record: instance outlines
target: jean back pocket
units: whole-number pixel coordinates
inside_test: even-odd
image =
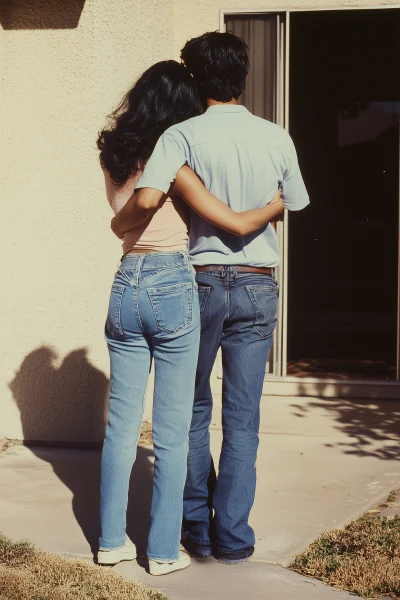
[[[160,287],[152,287],[147,290],[151,303],[154,315],[159,329],[171,333],[175,333],[183,329],[192,323],[193,313],[193,284],[190,282],[179,283],[179,284],[159,286]]]
[[[249,296],[254,309],[254,319],[253,328],[263,339],[271,336],[276,326],[277,318],[279,291],[279,287],[274,284],[272,285],[246,285],[245,288]]]

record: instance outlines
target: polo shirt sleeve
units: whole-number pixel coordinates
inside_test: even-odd
[[[167,193],[179,170],[187,162],[187,151],[183,136],[176,134],[165,132],[159,139],[151,156],[148,161],[135,189],[144,188],[152,188]]]
[[[298,162],[297,153],[292,139],[288,135],[288,156],[282,184],[282,191],[284,206],[287,210],[298,211],[306,207],[310,203],[309,196],[304,183],[300,170]]]

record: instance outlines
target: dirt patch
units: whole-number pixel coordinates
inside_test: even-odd
[[[75,447],[79,448],[88,447],[101,449],[102,445],[102,442],[88,443],[77,443],[69,444],[66,442],[61,443],[55,442],[49,442],[31,441],[25,442],[21,440],[4,438],[0,438],[0,454],[15,446],[19,446],[23,445],[30,446],[64,447]],[[152,438],[152,425],[151,421],[143,421],[141,428],[141,433],[139,441],[139,445],[144,446],[152,446],[153,443]]]
[[[50,554],[38,551],[29,542],[15,543],[0,534],[0,600],[168,600],[164,595],[137,582],[128,580],[113,572],[110,568],[91,565],[82,561],[70,560]]]
[[[139,445],[148,446],[152,446],[153,443],[152,438],[152,423],[149,421],[144,421],[142,424]]]
[[[366,516],[377,515],[389,517],[400,513],[400,490],[392,490],[389,494],[385,502],[381,503],[378,507],[367,512]]]
[[[2,438],[1,440],[0,438],[0,453],[2,452],[6,452],[10,447],[23,445],[23,441],[19,440],[10,439],[6,438]]]

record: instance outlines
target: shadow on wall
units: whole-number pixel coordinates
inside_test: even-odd
[[[96,553],[100,531],[99,526],[100,449],[104,436],[108,399],[109,382],[105,375],[88,361],[86,348],[76,349],[66,356],[59,365],[57,353],[50,347],[43,346],[36,349],[26,356],[9,386],[20,412],[25,442],[37,442],[29,448],[38,458],[51,464],[54,473],[72,493],[72,506],[75,517],[92,551]],[[129,508],[127,518],[127,533],[140,549],[145,549],[148,533],[153,471],[151,448],[138,447],[136,462],[132,472]],[[40,448],[44,441],[51,446],[73,442],[80,447],[94,443],[98,450]]]
[[[335,383],[335,398],[320,398],[329,394],[329,384],[321,383],[314,383],[315,389],[312,394],[317,396],[316,400],[306,399],[304,403],[291,405],[295,410],[294,415],[300,418],[306,418],[311,411],[322,410],[326,411],[331,419],[335,421],[335,428],[346,435],[346,440],[325,442],[325,446],[339,449],[346,454],[364,457],[373,457],[385,460],[400,460],[400,399],[389,400],[373,399],[348,399],[340,398],[349,393],[349,388],[346,384]],[[306,396],[310,389],[299,381],[299,396]]]
[[[0,22],[4,30],[29,29],[76,29],[86,0],[0,0]]]
[[[73,442],[83,444],[102,441],[104,437],[108,396],[108,378],[88,361],[86,348],[76,349],[66,356],[60,365],[57,365],[58,355],[51,347],[42,346],[36,349],[26,356],[9,387],[20,412],[24,438],[28,442],[36,441],[47,442]]]

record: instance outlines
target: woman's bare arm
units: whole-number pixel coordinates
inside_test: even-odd
[[[173,194],[177,194],[182,197],[192,210],[205,220],[218,227],[235,235],[243,236],[261,229],[265,224],[274,219],[282,213],[284,206],[278,189],[273,200],[264,207],[245,211],[240,213],[234,211],[207,190],[193,170],[184,165],[178,172],[174,183],[170,191]]]

